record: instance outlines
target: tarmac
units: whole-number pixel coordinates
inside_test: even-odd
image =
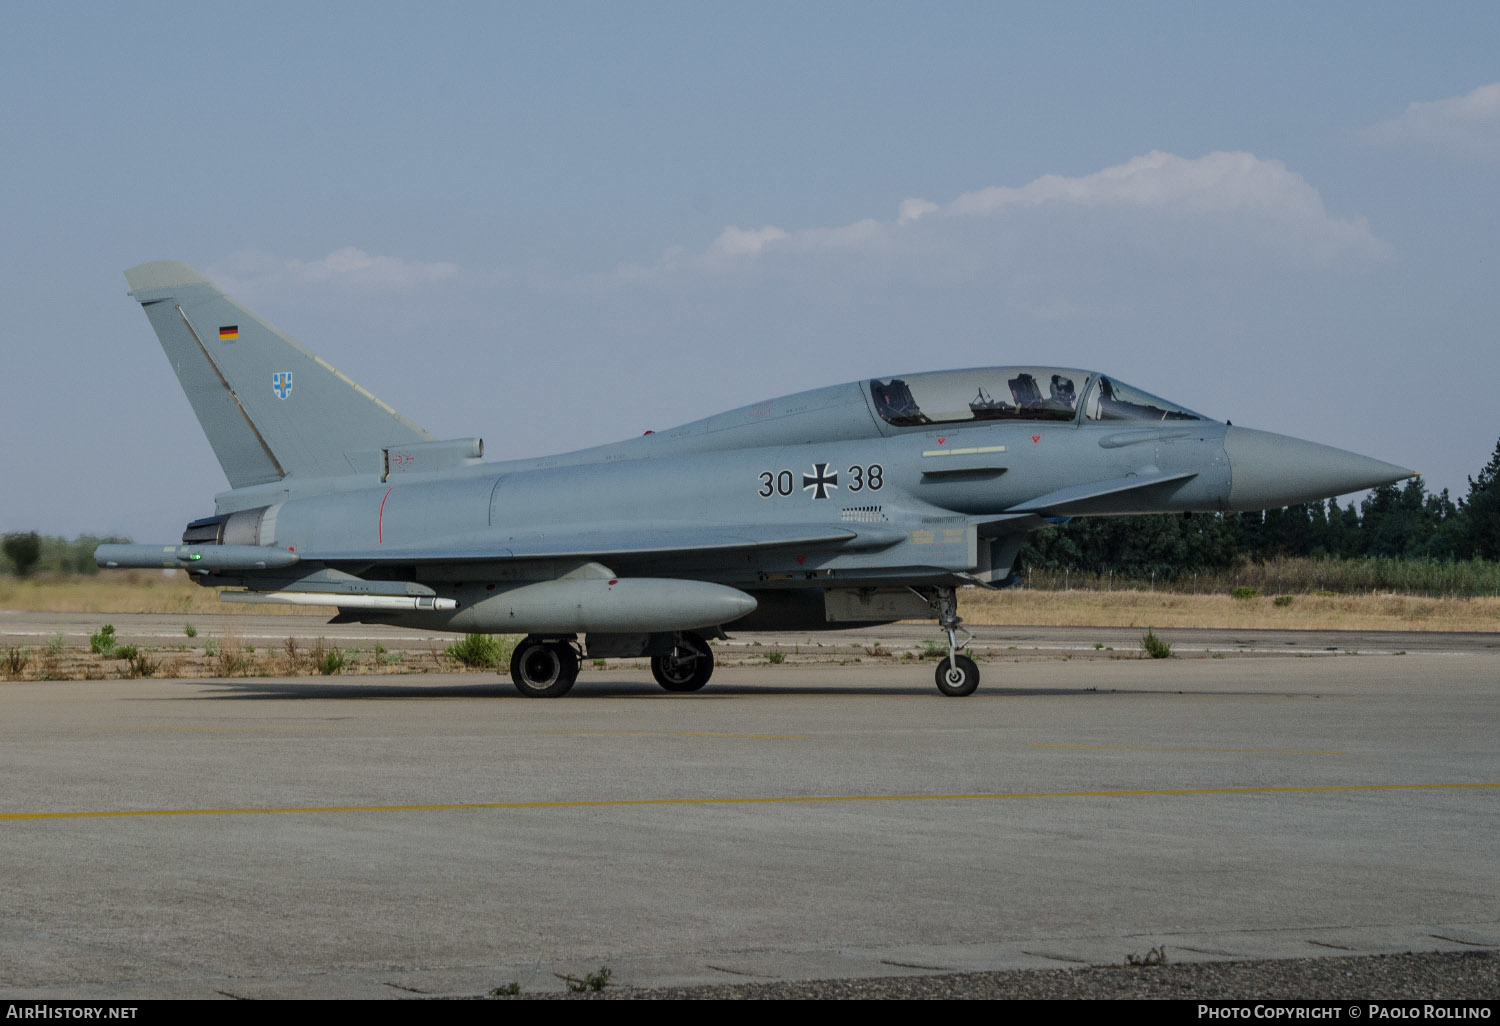
[[[662,987],[1115,964],[1163,946],[1175,962],[1500,949],[1500,658],[1495,635],[1304,635],[1294,632],[1171,632],[1189,659],[1110,659],[1103,630],[981,629],[981,690],[965,700],[939,696],[929,660],[724,665],[701,694],[668,695],[634,662],[587,671],[564,700],[524,700],[504,678],[471,674],[0,683],[0,998],[407,997],[479,995],[512,982],[539,993],[607,966],[616,985]],[[76,629],[56,614],[0,614],[0,641]],[[276,631],[343,637],[312,617],[270,617]],[[126,641],[152,629],[151,620],[111,617]],[[904,627],[851,636],[890,645]]]

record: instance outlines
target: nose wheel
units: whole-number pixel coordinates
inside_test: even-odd
[[[545,639],[529,635],[513,651],[510,667],[512,681],[517,690],[526,697],[543,698],[561,697],[570,690],[577,678],[579,667],[578,655],[570,642],[558,639]]]
[[[935,675],[936,684],[940,692],[946,696],[961,697],[971,694],[976,690],[979,682],[979,671],[973,660],[966,656],[958,655],[950,658],[945,658],[938,663]]]

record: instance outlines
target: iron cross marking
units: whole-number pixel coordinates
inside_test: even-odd
[[[814,490],[814,499],[824,499],[828,497],[828,489],[837,489],[837,472],[829,473],[827,463],[816,463],[814,467],[814,475],[802,475],[802,486],[804,491]]]

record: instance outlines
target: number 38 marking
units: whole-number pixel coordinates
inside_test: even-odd
[[[856,465],[849,467],[849,473],[853,481],[849,486],[849,492],[858,492],[866,488],[877,491],[883,487],[883,466],[877,463],[864,467]]]

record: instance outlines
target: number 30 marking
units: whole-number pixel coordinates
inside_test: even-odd
[[[778,473],[762,472],[758,475],[762,484],[757,493],[762,497],[770,497],[774,494],[778,494],[784,497],[793,494],[794,480],[791,470],[782,470]]]

